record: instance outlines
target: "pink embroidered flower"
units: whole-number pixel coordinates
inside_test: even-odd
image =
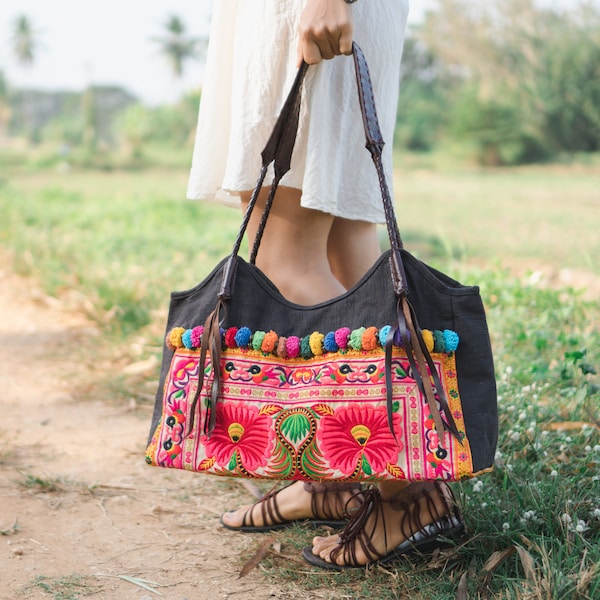
[[[389,428],[386,408],[367,405],[352,405],[340,408],[332,415],[321,417],[318,435],[321,451],[333,469],[338,469],[345,475],[351,474],[359,467],[367,474],[385,472],[388,463],[395,464],[399,453],[403,447],[402,441],[396,443]],[[393,413],[394,431],[399,439],[401,435],[401,421],[399,413]]]
[[[173,362],[172,369],[172,377],[174,383],[187,384],[191,375],[197,370],[198,363],[196,359],[188,357],[183,357]]]
[[[217,464],[224,467],[228,466],[233,455],[237,452],[244,468],[249,471],[254,471],[265,464],[272,450],[274,433],[270,426],[270,416],[260,413],[256,406],[240,406],[229,404],[217,403],[217,409],[216,426],[209,438],[203,436],[207,456],[215,457]]]

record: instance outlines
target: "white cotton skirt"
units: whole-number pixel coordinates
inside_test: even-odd
[[[189,199],[214,201],[239,207],[239,192],[253,190],[261,168],[261,154],[297,72],[296,62],[298,22],[305,0],[215,0],[193,157],[187,193]],[[385,221],[377,175],[365,143],[365,136],[360,112],[352,57],[342,56],[309,67],[305,82],[298,135],[290,169],[280,184],[302,190],[301,205],[344,218],[380,223]],[[373,83],[376,107],[385,144],[383,158],[388,185],[392,187],[392,144],[397,109],[400,66],[409,0],[360,0],[354,4],[354,38],[365,54]],[[273,176],[269,174],[264,185],[269,185]]]

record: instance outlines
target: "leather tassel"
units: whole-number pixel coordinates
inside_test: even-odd
[[[448,430],[462,444],[459,433],[448,406],[444,391],[432,360],[421,334],[414,311],[407,298],[404,294],[398,301],[398,311],[399,321],[405,323],[409,333],[408,344],[403,336],[404,346],[412,368],[415,379],[426,398],[433,417],[436,431],[440,440],[440,444],[443,445],[444,431]],[[444,411],[446,420],[441,419],[440,405]],[[416,359],[417,365],[413,365]]]
[[[210,313],[205,323],[202,336],[198,368],[198,382],[189,413],[188,427],[186,436],[190,435],[194,427],[199,400],[204,386],[205,368],[207,354],[210,350],[213,379],[211,387],[210,401],[207,411],[204,428],[204,432],[208,435],[214,430],[216,419],[216,404],[221,383],[220,362],[222,345],[220,332],[221,310],[223,303],[220,299],[214,311]]]

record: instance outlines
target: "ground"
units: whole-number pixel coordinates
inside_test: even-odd
[[[261,542],[261,536],[246,536],[222,529],[217,516],[226,508],[248,500],[249,494],[238,484],[178,471],[148,467],[143,460],[151,409],[86,395],[86,381],[96,381],[99,367],[90,358],[101,334],[82,316],[67,309],[63,303],[41,294],[32,281],[14,275],[5,262],[0,262],[0,380],[2,415],[0,422],[0,592],[1,600],[45,598],[64,599],[91,597],[109,600],[147,599],[161,596],[176,600],[302,598],[302,592],[270,584],[259,569],[238,579],[244,553],[247,559]],[[148,580],[153,591],[141,586]],[[326,597],[314,592],[310,597]]]
[[[250,499],[248,492],[238,482],[147,466],[143,459],[150,418],[151,403],[126,402],[98,394],[97,381],[107,379],[106,374],[157,368],[155,364],[136,363],[123,367],[122,360],[111,362],[111,353],[93,351],[106,345],[98,328],[66,302],[48,297],[31,280],[14,275],[0,253],[0,405],[3,409],[0,424],[0,600],[48,598],[66,600],[89,597],[105,600],[146,600],[160,596],[174,600],[235,599],[328,599],[336,596],[324,577],[322,590],[306,592],[288,583],[273,585],[258,568],[239,579],[240,568],[265,538],[258,535],[244,535],[222,529],[218,520],[220,512]],[[588,296],[600,292],[599,278],[572,281],[574,275],[541,268],[527,274],[537,284],[586,286]],[[305,569],[303,562],[294,556],[294,569]]]

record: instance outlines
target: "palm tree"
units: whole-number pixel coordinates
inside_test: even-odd
[[[14,22],[14,29],[12,38],[13,46],[13,51],[17,60],[22,66],[29,67],[32,65],[35,59],[38,44],[36,38],[36,33],[29,18],[25,15],[19,15]]]
[[[170,15],[164,23],[165,35],[153,39],[161,46],[161,52],[168,60],[176,77],[180,78],[184,70],[184,63],[190,59],[197,58],[200,54],[200,45],[204,40],[196,37],[188,36],[186,27],[183,21],[177,15]]]

